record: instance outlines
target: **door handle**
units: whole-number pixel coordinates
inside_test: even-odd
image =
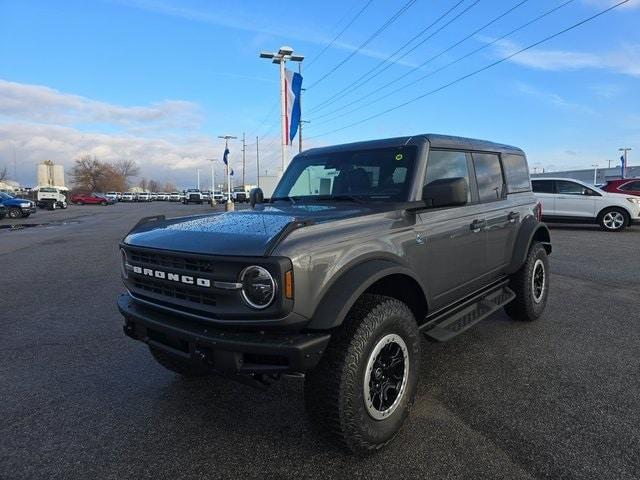
[[[476,233],[480,232],[482,228],[486,227],[487,222],[483,219],[475,219],[470,225],[470,229],[475,233]]]
[[[511,211],[507,216],[508,219],[510,223],[514,223],[519,216],[520,216],[519,212],[515,211]]]

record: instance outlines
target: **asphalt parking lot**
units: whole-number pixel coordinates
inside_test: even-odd
[[[531,324],[515,324],[501,312],[445,345],[424,341],[420,387],[412,416],[388,449],[364,460],[346,455],[316,437],[305,418],[301,379],[287,378],[263,392],[216,377],[187,381],[157,366],[142,344],[124,337],[114,299],[120,291],[118,241],[141,216],[164,213],[169,216],[210,210],[205,206],[155,202],[151,204],[120,204],[107,207],[73,206],[63,211],[40,211],[31,218],[14,222],[4,219],[0,225],[49,223],[19,230],[0,229],[0,327],[0,478],[341,478],[512,478],[640,479],[640,315],[640,226],[617,234],[601,232],[597,227],[554,227],[550,303],[542,320]]]

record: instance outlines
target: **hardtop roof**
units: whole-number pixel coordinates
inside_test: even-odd
[[[322,147],[313,148],[305,151],[301,155],[312,154],[334,153],[354,150],[358,150],[380,148],[400,147],[408,145],[419,145],[423,143],[428,142],[431,148],[441,148],[486,151],[500,153],[508,153],[524,155],[524,152],[519,148],[512,146],[478,139],[438,134],[427,133],[417,135],[365,141]]]

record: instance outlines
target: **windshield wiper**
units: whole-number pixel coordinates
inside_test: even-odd
[[[360,195],[339,194],[335,195],[321,195],[310,197],[314,200],[325,201],[329,200],[346,201],[351,201],[364,204],[365,202],[364,198],[368,198],[368,196]]]

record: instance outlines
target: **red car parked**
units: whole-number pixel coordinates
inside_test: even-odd
[[[112,203],[108,198],[95,194],[75,194],[70,197],[71,202],[76,205],[91,204],[97,204],[105,206]]]
[[[640,196],[640,178],[633,179],[622,179],[610,180],[601,188],[608,192],[615,193],[638,196]]]

